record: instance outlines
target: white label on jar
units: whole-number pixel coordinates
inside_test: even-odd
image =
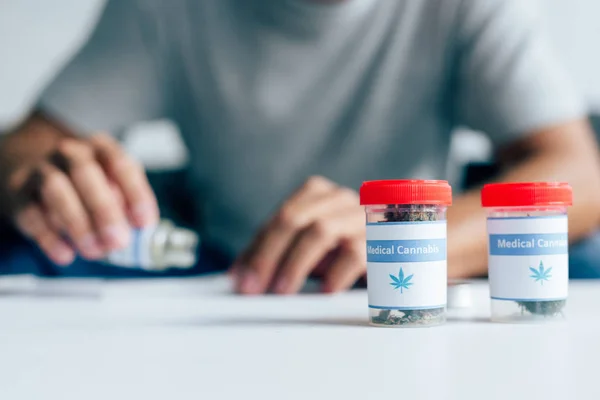
[[[367,246],[367,275],[369,307],[379,309],[416,309],[437,308],[446,306],[447,275],[446,252],[446,221],[424,221],[422,222],[397,222],[369,223],[366,228]]]
[[[115,266],[134,268],[148,268],[152,266],[151,251],[152,251],[151,244],[152,237],[157,227],[148,227],[141,229],[133,229],[131,233],[131,240],[128,246],[122,249],[116,250],[109,253],[106,259],[106,262]]]
[[[568,223],[567,216],[535,217],[488,218],[489,250],[489,272],[490,292],[492,299],[517,301],[524,300],[557,300],[566,299],[568,294]]]

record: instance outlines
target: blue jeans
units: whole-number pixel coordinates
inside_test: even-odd
[[[67,267],[60,267],[49,261],[35,245],[10,228],[0,228],[0,274],[32,274],[47,277],[94,277],[117,278],[147,278],[173,276],[188,276],[223,271],[227,269],[231,262],[231,258],[216,250],[205,246],[199,249],[197,263],[193,268],[184,270],[175,269],[162,272],[149,272],[137,269],[113,267],[102,263],[89,261],[82,259],[76,259],[74,263]]]
[[[595,234],[571,246],[569,252],[570,279],[600,279],[600,232],[596,232]]]

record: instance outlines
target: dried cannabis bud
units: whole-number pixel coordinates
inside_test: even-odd
[[[414,325],[428,325],[432,323],[441,323],[445,320],[444,311],[444,307],[440,308],[419,310],[405,310],[401,311],[397,310],[382,310],[379,315],[371,318],[372,323],[383,325],[405,325],[409,324]]]
[[[522,301],[517,303],[521,308],[522,312],[526,311],[530,313],[535,315],[550,316],[555,316],[562,313],[562,311],[566,304],[566,300],[556,300],[552,301]]]
[[[526,301],[516,302],[521,308],[523,314],[526,310],[530,314],[546,316],[546,317],[560,315],[566,303],[566,300],[552,300],[546,301],[540,300],[542,301]],[[546,268],[541,260],[538,269],[531,267],[529,269],[533,275],[529,275],[537,282],[541,282],[542,286],[544,281],[547,281],[553,276],[551,275],[552,267]]]
[[[438,214],[433,206],[425,205],[405,205],[401,206],[397,205],[388,205],[388,209],[392,209],[384,213],[385,220],[381,222],[401,222],[424,221],[434,221],[438,220]]]
[[[444,322],[444,307],[440,308],[419,310],[381,310],[377,316],[370,319],[372,323],[384,325],[404,325],[408,324],[417,325],[427,325],[436,322]],[[381,223],[392,222],[434,221],[438,221],[438,214],[434,207],[429,205],[392,205],[387,206],[388,211],[384,213],[384,219]]]

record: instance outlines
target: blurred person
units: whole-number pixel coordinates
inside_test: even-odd
[[[451,131],[459,125],[486,132],[498,152],[502,168],[498,181],[569,181],[574,190],[575,204],[570,211],[570,238],[578,240],[594,230],[599,222],[600,181],[596,146],[583,103],[559,65],[525,6],[520,0],[294,0],[116,1],[109,1],[89,41],[42,94],[36,111],[0,144],[1,196],[7,216],[57,264],[70,265],[77,253],[91,261],[129,243],[129,225],[141,227],[158,221],[159,207],[141,166],[130,158],[111,135],[136,121],[169,118],[179,126],[190,154],[189,181],[201,223],[198,228],[204,242],[224,249],[235,261],[230,266],[241,294],[296,293],[310,274],[320,274],[325,292],[349,289],[365,273],[364,214],[356,190],[364,180],[397,178],[444,179]],[[448,273],[452,279],[486,274],[485,216],[476,189],[457,196],[448,213]]]

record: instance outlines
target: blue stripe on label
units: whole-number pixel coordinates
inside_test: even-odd
[[[521,220],[526,219],[530,220],[539,219],[565,219],[568,217],[565,215],[551,215],[549,216],[530,216],[508,217],[489,217],[486,219],[491,220]]]
[[[369,305],[368,307],[372,309],[393,310],[397,310],[401,311],[406,310],[422,310],[433,309],[442,308],[446,307],[446,304],[441,304],[443,305],[429,306],[422,307],[416,306],[405,307],[385,306],[381,306]]]
[[[527,301],[534,301],[538,302],[551,301],[558,301],[567,300],[567,298],[566,297],[556,298],[508,298],[491,296],[492,301],[493,300],[510,301],[516,301],[520,302]]]
[[[384,263],[389,262],[419,262],[442,261],[446,259],[446,239],[421,239],[417,240],[367,240],[367,261]]]
[[[490,235],[489,242],[490,255],[503,256],[549,255],[564,254],[568,253],[568,233],[553,233],[551,234],[496,234]]]
[[[137,267],[141,266],[141,237],[142,235],[141,230],[135,230],[133,231],[134,241],[134,250],[133,254],[134,258],[134,265]]]

